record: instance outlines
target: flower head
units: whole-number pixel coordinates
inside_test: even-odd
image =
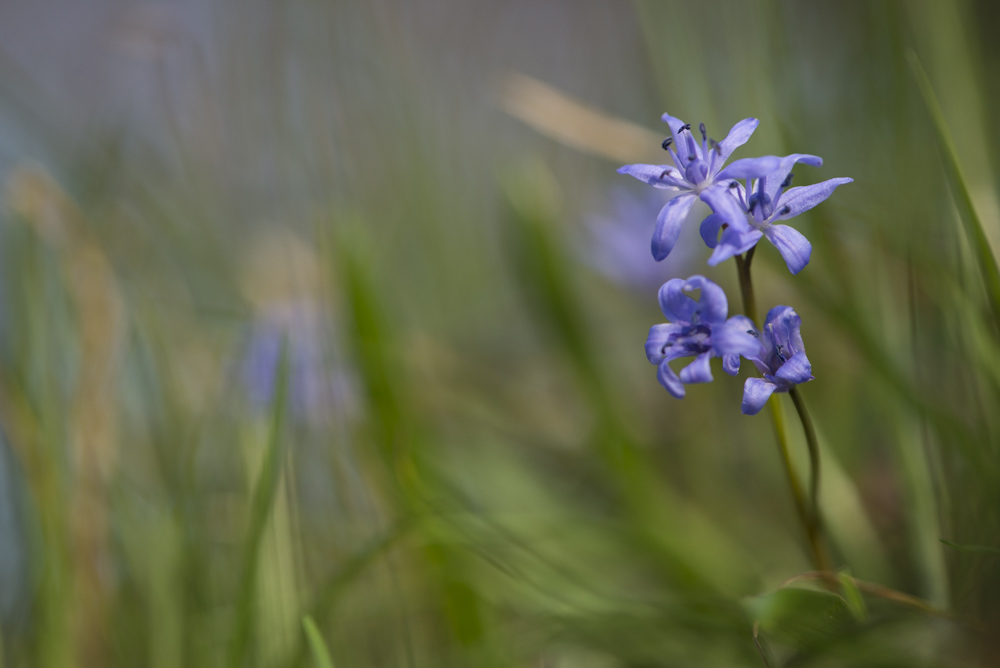
[[[750,358],[759,351],[759,343],[754,334],[752,323],[744,316],[735,316],[727,320],[728,304],[725,293],[719,286],[702,276],[696,275],[686,279],[671,279],[660,288],[659,299],[662,312],[671,322],[652,326],[645,347],[649,362],[658,366],[657,378],[673,397],[682,398],[685,394],[684,384],[709,382],[713,379],[710,367],[710,358],[718,356],[723,357],[723,369],[732,376],[738,372],[740,355]],[[677,375],[669,365],[671,360],[694,355],[695,359]],[[696,300],[688,294],[700,289],[700,299]]]
[[[652,254],[658,262],[668,256],[677,240],[681,226],[696,199],[717,188],[725,189],[733,179],[749,179],[758,178],[775,171],[780,165],[780,158],[773,156],[737,160],[723,169],[725,162],[736,148],[746,143],[759,123],[754,117],[745,119],[735,124],[724,140],[717,142],[708,138],[704,124],[700,124],[701,143],[695,139],[690,125],[665,113],[662,118],[670,126],[671,134],[662,144],[670,155],[673,165],[630,164],[617,169],[619,173],[630,175],[643,182],[663,190],[678,191],[682,194],[668,201],[659,214],[651,245]]]
[[[810,186],[789,188],[793,175],[790,170],[798,162],[819,167],[823,160],[815,155],[793,154],[780,159],[778,170],[752,181],[747,179],[745,187],[736,180],[731,181],[727,189],[717,188],[705,193],[702,198],[715,212],[702,221],[701,234],[707,245],[715,249],[707,263],[712,266],[754,247],[763,235],[777,247],[791,273],[796,274],[808,264],[811,253],[811,245],[803,235],[791,227],[776,223],[794,217],[814,207],[829,197],[838,186],[852,182],[852,178],[835,178]]]
[[[626,184],[619,184],[610,194],[605,211],[588,216],[584,221],[588,232],[581,253],[584,261],[613,282],[646,295],[648,290],[656,290],[670,277],[689,273],[694,264],[694,251],[698,244],[696,237],[680,239],[668,260],[659,264],[650,257],[648,241],[657,213],[664,203],[654,190],[626,188]]]
[[[343,369],[330,366],[327,350],[328,342],[332,337],[331,328],[319,306],[312,302],[298,301],[271,305],[253,321],[242,363],[241,374],[250,406],[257,412],[268,411],[273,403],[277,382],[277,374],[282,345],[288,345],[288,400],[292,414],[305,420],[317,422],[337,411],[350,411],[354,398],[349,376]]]
[[[750,378],[745,382],[742,409],[743,414],[753,415],[759,412],[773,392],[787,392],[796,385],[813,380],[810,362],[806,356],[800,330],[801,318],[790,306],[776,306],[768,312],[761,334],[757,353],[751,356],[743,355],[751,360],[764,378]]]

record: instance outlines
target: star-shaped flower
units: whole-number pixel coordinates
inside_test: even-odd
[[[753,415],[759,412],[773,392],[787,392],[796,385],[813,380],[810,363],[805,353],[800,331],[801,317],[789,306],[776,306],[769,311],[766,317],[757,352],[751,356],[743,355],[754,363],[764,377],[746,379],[741,409],[744,414]]]
[[[736,148],[746,143],[759,123],[756,118],[747,118],[734,125],[725,139],[718,143],[708,138],[704,124],[700,124],[701,142],[696,141],[690,125],[665,113],[662,118],[670,126],[672,136],[663,141],[663,148],[668,151],[674,165],[630,164],[616,170],[622,174],[627,174],[656,188],[684,193],[667,202],[659,214],[651,245],[652,253],[657,262],[667,257],[676,243],[682,225],[696,199],[715,189],[725,189],[733,179],[753,179],[762,177],[778,169],[780,165],[780,158],[773,156],[737,160],[723,169],[723,165]]]
[[[750,359],[760,351],[751,321],[743,316],[735,316],[727,320],[728,304],[725,293],[719,286],[702,276],[696,275],[686,279],[673,279],[664,284],[659,290],[659,302],[663,313],[671,322],[652,326],[645,347],[649,362],[658,366],[657,378],[672,396],[679,398],[685,397],[684,384],[709,382],[713,379],[710,367],[710,358],[718,356],[723,357],[723,369],[732,376],[738,372],[740,354]],[[677,375],[669,365],[671,360],[695,355],[695,359]],[[697,301],[687,294],[699,289],[701,298]]]
[[[808,264],[811,253],[811,243],[800,233],[791,227],[776,223],[794,217],[814,207],[829,197],[838,186],[852,182],[851,178],[835,178],[813,185],[786,189],[791,183],[793,165],[799,162],[817,167],[822,165],[822,159],[817,156],[802,154],[792,154],[781,159],[778,170],[753,181],[747,179],[745,187],[736,180],[731,181],[727,189],[715,188],[702,194],[702,198],[715,212],[703,220],[700,233],[708,246],[715,249],[707,263],[712,266],[754,247],[763,235],[776,246],[791,273],[796,274]]]

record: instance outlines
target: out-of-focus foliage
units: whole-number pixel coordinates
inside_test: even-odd
[[[6,3],[0,10],[0,426],[0,666],[24,666],[556,666],[988,666],[998,647],[986,630],[1000,625],[1000,338],[991,282],[1000,235],[998,42],[996,8],[986,0],[675,2],[240,1],[150,3]],[[816,380],[801,388],[817,426],[823,454],[822,508],[838,574],[813,575],[767,417],[740,415],[743,376],[692,386],[682,402],[665,395],[642,351],[648,327],[661,320],[648,268],[613,252],[591,221],[645,207],[645,189],[613,171],[623,162],[661,162],[662,111],[721,130],[750,115],[762,123],[741,156],[799,151],[824,156],[824,167],[796,169],[796,184],[849,175],[856,181],[794,223],[813,243],[812,263],[793,280],[773,247],[761,247],[755,265],[759,308],[788,303],[800,314]],[[703,264],[710,251],[685,231],[684,268],[724,285],[737,312],[736,271]],[[795,463],[805,468],[804,438],[792,424]],[[653,224],[622,220],[622,231],[648,236]]]

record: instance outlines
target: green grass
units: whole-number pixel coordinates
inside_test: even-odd
[[[42,152],[19,151],[6,168],[0,270],[0,419],[21,485],[0,489],[0,503],[19,509],[19,525],[0,525],[0,596],[20,581],[31,595],[0,611],[1,668],[92,666],[406,666],[949,666],[990,665],[989,629],[1000,623],[1000,465],[1000,281],[993,249],[1000,238],[1000,136],[987,121],[1000,113],[990,7],[975,2],[641,2],[628,5],[572,2],[486,6],[328,3],[224,5],[200,57],[181,51],[142,128],[110,115],[82,125],[25,70],[0,70],[0,120]],[[758,248],[753,267],[759,310],[786,303],[799,311],[816,380],[802,387],[823,455],[821,502],[835,573],[815,577],[768,417],[740,415],[741,382],[720,372],[678,402],[661,390],[641,348],[650,326],[661,321],[654,290],[619,286],[587,262],[588,217],[608,210],[614,188],[646,194],[587,146],[602,126],[555,118],[581,135],[568,147],[503,113],[501,82],[510,70],[529,75],[606,114],[660,133],[662,111],[706,125],[717,136],[742,117],[757,116],[761,127],[736,157],[803,152],[824,156],[824,167],[796,169],[798,185],[844,175],[856,180],[793,223],[814,245],[811,265],[793,278],[772,246]],[[727,289],[732,314],[739,310],[737,273],[729,264],[707,267],[705,247],[695,247],[683,276],[701,272]],[[806,443],[789,400],[783,404],[792,466],[808,480]],[[271,376],[262,402],[245,360],[265,331],[276,343],[253,377]],[[26,572],[6,567],[4,540],[31,555]],[[328,381],[317,408],[302,397]],[[637,162],[663,155],[655,144]]]

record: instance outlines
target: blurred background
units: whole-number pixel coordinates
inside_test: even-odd
[[[307,0],[5,1],[0,14],[0,666],[66,666],[514,666],[556,668],[684,666],[997,666],[989,629],[1000,625],[1000,309],[990,282],[999,240],[1000,48],[993,35],[1000,9],[988,0],[688,2]],[[694,211],[678,249],[661,265],[650,258],[649,239],[664,195],[614,171],[625,162],[663,162],[664,110],[722,137],[737,120],[755,115],[761,127],[735,157],[802,152],[823,156],[824,167],[796,169],[796,184],[853,176],[828,202],[793,221],[815,247],[809,268],[792,278],[772,245],[762,246],[754,263],[760,309],[786,303],[797,309],[816,380],[803,387],[824,453],[821,498],[833,559],[846,576],[833,594],[805,576],[811,568],[768,417],[739,414],[743,380],[720,374],[677,402],[659,386],[642,350],[649,326],[663,321],[655,291],[666,279],[701,273],[727,288],[732,314],[740,311],[734,266],[708,267]],[[805,473],[805,441],[795,421],[789,423],[796,464]],[[302,626],[307,616],[319,631],[311,647]]]

